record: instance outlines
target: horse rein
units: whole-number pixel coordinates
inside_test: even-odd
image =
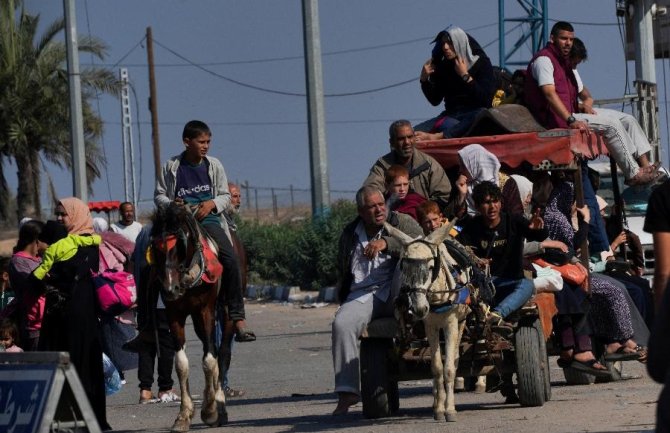
[[[163,232],[160,238],[160,240],[164,248],[159,247],[167,253],[177,245],[170,246],[169,237],[174,236],[183,245],[185,250],[188,248],[188,233],[193,234],[194,238],[195,250],[191,258],[190,262],[186,267],[185,262],[178,263],[177,272],[181,275],[187,274],[192,269],[197,266],[198,271],[191,283],[183,287],[181,283],[180,284],[182,295],[183,292],[196,286],[200,283],[205,270],[204,261],[203,247],[200,241],[200,232],[193,217],[194,211],[191,207],[191,218],[187,218],[186,222],[188,229],[187,233],[181,228],[174,232]]]

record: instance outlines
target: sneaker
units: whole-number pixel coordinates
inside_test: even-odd
[[[232,398],[241,397],[245,395],[247,391],[240,389],[235,389],[228,386],[227,385],[224,389],[224,393],[227,398]]]
[[[159,392],[158,396],[158,400],[162,403],[179,402],[181,401],[180,397],[171,389],[171,390]]]

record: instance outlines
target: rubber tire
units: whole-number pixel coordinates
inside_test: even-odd
[[[541,363],[544,379],[544,396],[545,402],[550,401],[552,393],[551,386],[551,381],[549,359],[548,355],[547,350],[546,342],[544,338],[544,334],[542,324],[539,318],[533,323],[533,328],[537,331],[538,338],[540,359],[544,361]]]
[[[595,376],[587,373],[570,368],[564,368],[563,371],[566,382],[569,385],[590,385],[594,383],[596,379]]]
[[[540,348],[538,332],[536,328],[532,326],[521,326],[516,330],[515,341],[515,353],[517,369],[518,394],[520,405],[534,407],[542,406],[545,402],[545,396],[546,380],[542,368],[541,356],[546,357],[546,348],[544,354],[540,355]]]
[[[393,400],[397,399],[397,383],[390,381],[388,371],[388,353],[392,344],[392,340],[372,338],[361,339],[360,356],[361,390],[361,395],[363,412],[364,418],[373,419],[390,416],[392,407],[389,400]],[[391,384],[396,383],[395,390],[395,398]]]

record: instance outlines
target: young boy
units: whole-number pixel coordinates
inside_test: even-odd
[[[473,252],[480,258],[490,260],[490,270],[496,290],[495,300],[497,304],[491,311],[488,321],[494,327],[504,327],[503,319],[526,303],[533,293],[533,281],[524,278],[522,261],[524,240],[541,241],[547,238],[548,232],[543,227],[543,220],[537,215],[530,222],[522,216],[501,211],[502,191],[493,182],[483,181],[473,189],[472,198],[479,214],[465,223],[459,237],[463,245],[472,247]]]
[[[230,205],[231,198],[224,168],[219,160],[207,155],[211,141],[211,130],[203,121],[193,120],[185,125],[182,136],[185,147],[184,152],[169,159],[165,164],[157,181],[154,196],[155,205],[162,210],[171,204],[197,206],[195,216],[202,226],[218,245],[218,257],[225,270],[222,281],[230,318],[234,323],[236,341],[241,342],[255,341],[256,335],[246,328],[239,264],[226,230],[225,221],[220,214]]]
[[[409,172],[404,166],[395,164],[390,167],[385,174],[385,183],[389,208],[394,211],[407,214],[417,220],[416,208],[420,204],[426,201],[426,198],[419,194],[414,192],[410,192],[409,187]]]

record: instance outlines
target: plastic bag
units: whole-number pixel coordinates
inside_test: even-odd
[[[116,368],[110,358],[103,352],[103,364],[105,387],[105,392],[107,396],[113,395],[117,392],[122,388],[122,384],[120,376]]]
[[[563,279],[560,272],[550,267],[542,267],[533,263],[533,266],[538,276],[533,280],[537,293],[548,292],[557,292],[563,289]]]

